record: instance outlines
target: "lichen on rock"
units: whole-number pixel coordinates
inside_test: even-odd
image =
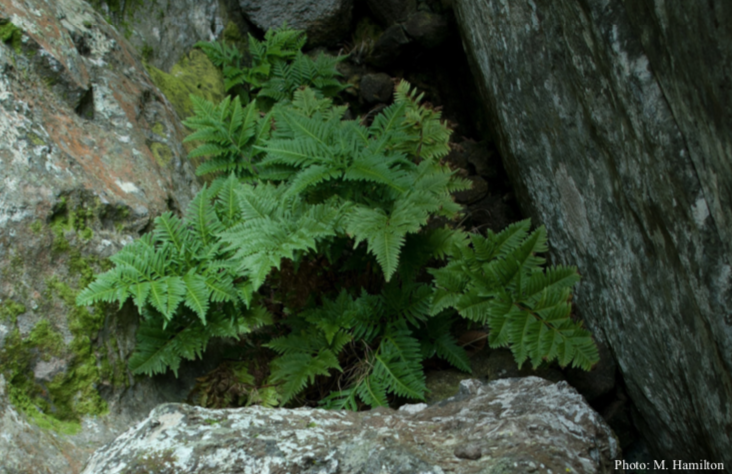
[[[433,473],[454,473],[501,472],[508,466],[511,472],[531,472],[541,466],[548,472],[611,473],[612,461],[620,456],[617,441],[609,428],[576,391],[563,382],[556,384],[534,377],[521,379],[506,379],[487,384],[472,380],[463,381],[457,396],[435,405],[406,405],[397,411],[385,408],[364,412],[307,409],[279,410],[256,407],[226,410],[212,410],[188,405],[168,404],[157,407],[146,420],[94,454],[82,473],[109,472],[119,465],[130,471],[146,469],[154,462],[154,472],[220,473],[236,471],[249,473],[270,472],[316,472],[330,474],[346,472]]]
[[[0,268],[0,377],[3,381],[0,405],[0,451],[7,454],[2,463],[17,472],[78,473],[78,463],[90,450],[111,438],[151,408],[144,403],[164,398],[153,388],[147,388],[143,402],[135,398],[143,388],[132,386],[125,362],[134,345],[134,320],[111,307],[76,307],[76,293],[107,266],[106,259],[142,232],[154,217],[168,210],[185,208],[199,187],[181,144],[185,132],[174,110],[156,88],[131,45],[83,0],[0,2],[0,18],[7,19],[21,31],[18,52],[15,32],[6,39],[7,21],[0,44]],[[48,429],[69,436],[75,443],[49,441]],[[111,331],[124,316],[125,330]],[[104,416],[110,406],[116,407],[113,414]],[[71,457],[65,462],[60,450]]]

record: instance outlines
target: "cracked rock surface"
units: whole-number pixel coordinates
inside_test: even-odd
[[[164,404],[153,410],[148,418],[93,454],[83,474],[138,472],[143,468],[159,473],[267,473],[414,473],[561,472],[608,473],[612,471],[612,460],[620,456],[616,440],[610,429],[575,390],[563,382],[555,384],[536,377],[504,379],[487,384],[474,380],[462,381],[458,395],[435,405],[405,405],[398,410],[378,409],[366,412],[330,411],[306,408],[287,410],[256,407],[222,410],[211,410],[182,404]]]

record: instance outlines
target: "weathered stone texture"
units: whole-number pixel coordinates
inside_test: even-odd
[[[187,405],[169,404],[156,408],[147,419],[94,454],[83,472],[87,474],[134,472],[145,468],[158,473],[230,473],[295,472],[316,474],[357,473],[423,474],[452,472],[457,474],[499,472],[579,472],[587,474],[612,472],[612,460],[620,455],[616,440],[610,429],[576,391],[563,382],[556,384],[534,377],[521,379],[505,379],[485,385],[475,380],[462,381],[459,395],[436,405],[405,405],[399,411],[380,409],[367,412],[329,411],[304,408],[289,410],[255,407],[225,410],[211,410]]]
[[[167,72],[199,41],[213,41],[221,36],[228,23],[234,21],[244,26],[238,17],[239,13],[236,0],[177,0],[168,2],[156,1],[146,1],[131,5],[118,28],[128,34],[129,40],[138,51],[144,52],[149,63]]]
[[[83,467],[83,460],[89,456],[90,452],[85,452],[55,433],[30,424],[25,421],[25,417],[16,411],[9,402],[5,389],[5,380],[0,373],[0,429],[2,433],[0,437],[0,474],[35,474],[77,472]],[[56,449],[47,449],[52,445]]]
[[[264,31],[282,26],[285,21],[288,27],[306,31],[310,45],[321,44],[336,44],[350,28],[353,5],[353,0],[238,0],[243,13],[251,22]]]
[[[631,397],[640,411],[640,425],[657,454],[692,460],[705,459],[732,464],[732,377],[732,332],[730,267],[732,163],[729,53],[732,6],[701,2],[537,1],[455,0],[455,10],[469,56],[474,65],[504,161],[525,210],[547,227],[555,263],[578,265],[583,280],[576,295],[577,306],[597,336],[606,340],[618,361]]]
[[[114,414],[107,417],[82,417],[105,412],[99,392],[119,394],[130,380],[123,361],[134,345],[134,317],[120,329],[98,309],[77,308],[73,300],[84,279],[101,269],[100,263],[151,225],[151,220],[165,211],[184,209],[199,187],[181,144],[185,132],[170,104],[153,84],[130,44],[83,0],[1,0],[0,18],[11,21],[22,33],[19,45],[0,43],[0,373],[6,374],[7,393],[18,387],[12,377],[30,380],[29,399],[48,401],[49,413],[64,403],[66,420],[81,420],[82,430],[72,441],[79,450],[67,449],[65,442],[50,442],[54,434],[31,435],[13,409],[4,406],[0,427],[3,439],[1,463],[13,461],[17,472],[74,472],[88,453],[120,432],[149,409],[138,404],[167,400],[152,390],[127,389],[124,401],[109,404]],[[25,355],[19,353],[20,342],[44,324],[60,346],[24,347]],[[49,380],[71,392],[69,403],[58,400]],[[69,463],[63,470],[56,461],[68,451]]]

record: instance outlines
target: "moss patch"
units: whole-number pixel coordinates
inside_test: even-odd
[[[153,126],[151,130],[153,133],[161,137],[162,138],[167,138],[165,126],[160,122],[156,122]]]
[[[180,118],[184,119],[193,115],[193,105],[190,99],[191,94],[200,96],[214,103],[220,102],[223,98],[225,93],[223,75],[201,50],[194,49],[173,66],[171,73],[167,73],[148,64],[147,69],[156,85],[165,95],[174,107]]]
[[[102,203],[96,198],[91,206],[78,206],[70,207],[67,197],[62,197],[54,208],[53,215],[50,225],[54,236],[54,242],[52,247],[55,253],[65,252],[70,250],[70,246],[64,235],[66,231],[74,231],[84,240],[89,240],[95,235],[89,224],[99,212]]]
[[[39,426],[65,433],[74,433],[79,430],[81,417],[101,415],[107,413],[107,406],[96,388],[101,383],[122,386],[128,384],[126,367],[123,360],[118,360],[119,348],[116,340],[100,343],[99,338],[106,316],[109,312],[107,305],[101,304],[92,308],[76,306],[76,297],[80,288],[87,286],[93,279],[96,272],[110,269],[111,263],[94,255],[85,257],[75,243],[93,238],[92,225],[99,225],[103,219],[118,219],[126,217],[128,210],[123,208],[116,210],[105,207],[96,199],[86,199],[82,196],[70,195],[60,199],[48,224],[37,221],[30,225],[35,234],[50,232],[53,236],[54,258],[61,258],[67,265],[69,275],[52,277],[47,280],[43,300],[55,306],[62,306],[66,317],[66,325],[72,337],[71,342],[66,344],[62,335],[50,320],[40,320],[26,337],[22,336],[17,326],[18,315],[27,311],[23,305],[9,300],[0,304],[0,317],[13,323],[14,328],[5,339],[0,355],[0,369],[8,383],[8,393],[14,406]],[[35,380],[34,369],[40,361],[49,361],[54,358],[61,359],[63,371],[55,375],[50,381]]]
[[[9,322],[14,325],[17,320],[17,316],[26,312],[26,308],[25,305],[11,301],[5,301],[0,304],[0,321]]]
[[[32,232],[37,235],[40,234],[41,231],[43,227],[43,225],[41,221],[35,221],[29,226]]]
[[[49,321],[43,320],[36,325],[27,338],[23,339],[16,327],[6,339],[0,357],[2,361],[2,371],[7,383],[10,401],[20,411],[26,413],[31,420],[41,427],[69,434],[77,433],[80,428],[78,414],[69,409],[68,404],[58,403],[59,398],[55,387],[47,387],[35,382],[33,375],[33,366],[36,361],[56,357],[63,357],[67,350],[64,345],[62,336],[52,326]],[[63,378],[66,374],[61,374],[57,377]],[[72,370],[66,370],[67,375]]]
[[[158,142],[154,142],[150,145],[150,149],[154,156],[156,161],[161,167],[165,167],[172,161],[173,157],[173,153],[171,149],[166,145]]]
[[[27,135],[28,140],[34,145],[37,146],[42,146],[46,144],[41,138],[41,137],[36,134],[30,131]]]
[[[0,19],[0,41],[11,46],[17,55],[21,53],[22,30],[7,19]]]

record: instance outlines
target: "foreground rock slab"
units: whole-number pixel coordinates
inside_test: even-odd
[[[462,381],[458,395],[436,405],[405,405],[400,410],[380,409],[360,413],[303,408],[288,410],[257,407],[223,410],[212,410],[180,404],[164,404],[153,410],[148,418],[94,454],[84,470],[83,474],[132,472],[187,473],[317,473],[324,474],[381,472],[411,474],[419,473],[556,472],[606,473],[612,471],[612,460],[621,456],[614,434],[576,391],[564,382],[555,384],[536,377],[505,379],[487,384],[474,380]]]

